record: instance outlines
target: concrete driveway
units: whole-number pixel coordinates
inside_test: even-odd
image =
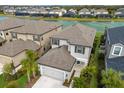
[[[50,77],[45,76],[41,76],[37,82],[36,82],[32,88],[68,88],[62,85],[64,83],[62,81],[54,79]]]

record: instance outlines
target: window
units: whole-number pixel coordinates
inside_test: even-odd
[[[34,41],[40,41],[40,37],[38,35],[34,35],[33,38]]]
[[[85,52],[85,47],[81,46],[77,45],[79,46],[75,46],[75,53],[79,53],[84,54]]]
[[[9,33],[6,33],[6,35],[9,35]]]
[[[115,55],[120,56],[122,49],[122,47],[120,46],[114,46],[113,50],[112,55]]]
[[[80,61],[77,61],[77,64],[80,64]]]
[[[52,44],[57,45],[59,45],[59,40],[57,39],[52,39]]]
[[[17,33],[12,33],[12,37],[15,38],[17,38]]]

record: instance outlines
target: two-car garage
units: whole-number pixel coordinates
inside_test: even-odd
[[[56,79],[64,81],[64,79],[65,79],[67,75],[65,74],[69,74],[67,72],[57,69],[45,66],[40,66],[41,74],[41,75],[45,75]]]
[[[45,75],[59,80],[64,81],[65,79],[69,79],[71,75],[71,74],[73,71],[73,67],[75,63],[75,60],[70,54],[67,50],[67,47],[65,46],[61,46],[63,47],[55,48],[50,50],[44,55],[40,57],[37,61],[39,63],[41,75]]]

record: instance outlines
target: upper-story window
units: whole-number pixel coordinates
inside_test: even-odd
[[[59,40],[57,39],[52,39],[52,44],[57,45],[59,45]]]
[[[75,45],[75,53],[79,53],[84,54],[85,52],[85,47],[77,45],[76,47]]]
[[[40,36],[36,35],[34,35],[33,38],[34,41],[40,41]]]
[[[114,46],[113,50],[112,55],[120,56],[122,51],[122,47],[120,46]]]
[[[15,38],[17,38],[17,33],[12,33],[12,37]]]

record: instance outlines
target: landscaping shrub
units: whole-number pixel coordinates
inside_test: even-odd
[[[103,53],[99,53],[98,58],[100,60],[104,60],[105,55]]]
[[[17,78],[19,78],[25,74],[27,72],[21,69],[19,69],[15,75],[17,75]]]
[[[121,78],[121,77],[120,73],[117,72],[111,69],[110,69],[106,71],[103,70],[102,73],[102,78],[101,83],[105,86],[103,87],[110,88],[124,88],[124,82]]]
[[[86,88],[97,87],[97,83],[95,79],[96,77],[97,71],[95,66],[88,66],[82,70],[81,73],[81,74],[79,78],[78,77],[74,78],[73,87],[80,88]]]
[[[19,86],[18,82],[15,80],[14,81],[10,81],[7,85],[6,88],[18,88]]]

